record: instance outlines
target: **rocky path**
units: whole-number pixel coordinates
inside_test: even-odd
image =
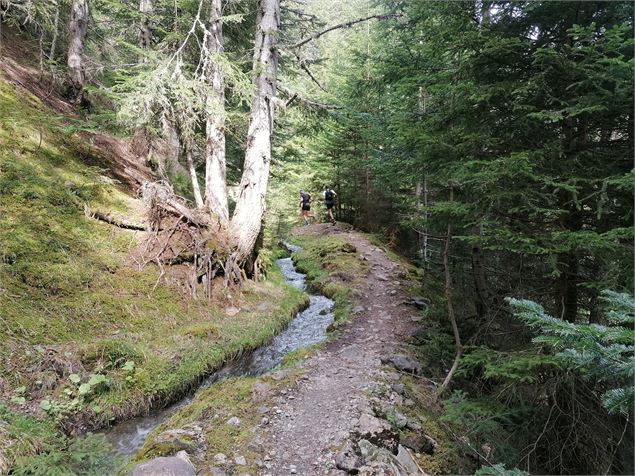
[[[263,431],[262,439],[267,442],[268,452],[264,474],[277,475],[299,474],[303,475],[332,474],[346,474],[336,467],[344,468],[363,465],[363,461],[359,461],[360,447],[356,441],[376,438],[380,434],[396,452],[398,441],[391,442],[392,435],[385,421],[374,418],[368,393],[386,374],[382,370],[383,364],[390,356],[401,353],[401,348],[412,328],[416,310],[404,303],[407,297],[400,288],[400,268],[380,249],[370,243],[361,234],[328,225],[315,225],[305,229],[307,233],[338,234],[353,244],[369,264],[369,273],[365,282],[354,293],[357,297],[354,319],[344,328],[341,337],[330,343],[326,349],[315,354],[308,359],[304,376],[294,388],[278,399],[278,410]],[[419,474],[411,462],[406,474]],[[366,474],[382,474],[368,467]],[[405,358],[401,365],[413,365]],[[356,447],[351,449],[351,440]]]

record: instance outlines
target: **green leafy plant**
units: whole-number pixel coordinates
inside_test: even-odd
[[[620,414],[625,416],[632,414],[634,401],[635,387],[633,380],[635,373],[635,331],[633,327],[635,323],[635,303],[631,295],[604,290],[602,297],[606,306],[606,313],[609,325],[591,324],[576,324],[552,317],[537,303],[527,300],[507,299],[513,308],[516,316],[532,328],[539,330],[539,335],[533,339],[534,343],[547,345],[557,351],[556,356],[568,365],[575,369],[587,380],[594,383],[604,406],[610,414]]]
[[[19,476],[66,476],[71,475],[94,476],[116,473],[121,467],[123,462],[122,458],[114,456],[110,445],[104,436],[89,433],[85,437],[75,439],[64,449],[57,449],[32,456],[20,456],[16,460],[12,474]]]

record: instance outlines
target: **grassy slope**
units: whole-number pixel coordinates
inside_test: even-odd
[[[15,416],[16,412],[44,419],[39,404],[44,398],[56,404],[52,410],[60,423],[73,427],[98,426],[114,418],[123,418],[146,410],[152,404],[168,403],[193,385],[202,375],[245,347],[258,346],[280,328],[307,299],[303,294],[282,284],[282,277],[274,271],[269,282],[251,285],[240,291],[218,291],[214,303],[184,299],[178,291],[157,283],[158,274],[151,266],[141,271],[127,263],[130,250],[137,245],[139,235],[84,217],[83,204],[134,218],[135,200],[106,178],[99,165],[90,166],[77,157],[85,155],[85,147],[67,128],[65,119],[54,115],[36,98],[16,91],[0,77],[0,342],[0,409],[5,416],[0,423],[0,467],[10,465],[16,454],[31,454],[60,445],[50,418],[39,433],[32,430],[39,425]],[[94,374],[105,374],[110,385],[93,388],[86,396],[79,396],[79,385],[69,380],[70,374],[78,374],[83,384]],[[222,308],[230,306],[241,311],[231,316]]]

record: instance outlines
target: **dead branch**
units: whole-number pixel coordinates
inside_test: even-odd
[[[118,220],[104,213],[95,210],[91,210],[86,204],[84,208],[85,215],[90,218],[105,222],[114,226],[125,229],[140,231],[146,231],[148,230],[145,226],[129,223],[122,220]]]
[[[337,29],[348,28],[356,24],[367,21],[373,19],[384,20],[388,19],[397,18],[401,16],[400,14],[384,14],[380,15],[373,15],[366,17],[357,19],[335,25],[314,34],[292,45],[286,47],[290,49],[295,49],[300,47],[320,37],[329,32],[333,31]]]
[[[337,105],[327,104],[316,102],[302,97],[297,94],[299,93],[293,93],[282,87],[277,87],[277,90],[283,95],[289,98],[285,105],[287,107],[294,102],[297,102],[302,105],[308,108],[312,109],[325,110],[329,110],[342,109],[342,107]]]

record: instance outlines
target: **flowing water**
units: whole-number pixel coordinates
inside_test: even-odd
[[[296,315],[285,330],[279,334],[267,345],[261,347],[230,362],[204,380],[198,389],[205,388],[226,377],[261,375],[279,365],[285,355],[292,351],[318,343],[326,338],[326,329],[333,320],[332,308],[335,302],[321,295],[310,295],[309,307]],[[171,406],[144,416],[119,423],[106,432],[106,436],[119,454],[131,454],[142,446],[147,436],[153,429],[173,415],[178,410],[191,402],[195,393]],[[288,283],[297,288],[304,290],[306,286],[304,274],[297,272],[290,257],[276,261]],[[299,247],[285,243],[286,248],[291,252],[300,251]]]

